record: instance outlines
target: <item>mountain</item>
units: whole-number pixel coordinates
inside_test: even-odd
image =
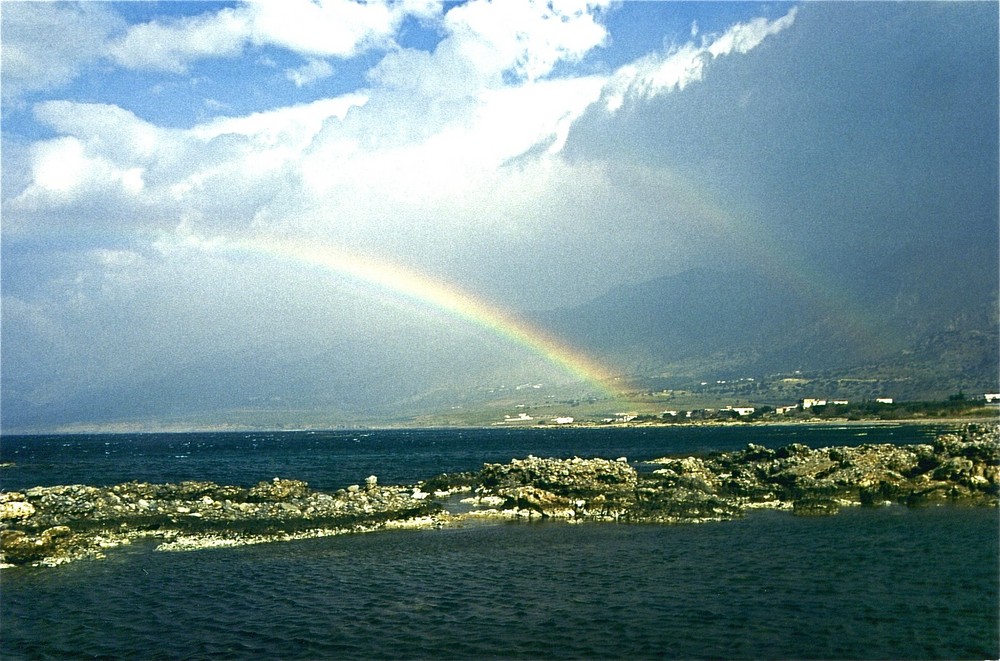
[[[855,268],[839,282],[794,283],[760,271],[748,269],[725,271],[697,269],[632,285],[621,286],[584,305],[539,314],[539,321],[568,341],[601,357],[630,377],[687,380],[769,376],[799,372],[856,379],[869,377],[906,382],[905,392],[912,397],[942,397],[964,388],[968,392],[996,391],[1000,359],[996,271],[982,268],[983,260],[973,259],[961,264],[946,264],[935,258],[933,250],[909,251],[907,260],[888,260],[892,267]]]

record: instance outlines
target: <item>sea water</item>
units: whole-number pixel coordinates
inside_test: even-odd
[[[833,517],[805,518],[782,512],[758,512],[736,521],[696,525],[649,525],[538,523],[476,523],[457,528],[384,532],[183,553],[156,553],[152,542],[110,551],[106,559],[46,568],[14,568],[0,573],[0,658],[322,658],[525,658],[758,658],[921,659],[996,658],[1000,655],[998,580],[998,519],[996,509],[952,507],[912,508],[849,509]],[[515,430],[511,429],[18,437],[2,438],[0,459],[16,464],[0,473],[4,490],[60,483],[111,484],[132,479],[151,481],[206,480],[247,486],[275,476],[305,479],[316,489],[338,489],[376,473],[382,483],[410,483],[437,473],[476,469],[485,461],[507,461],[518,456],[625,456],[635,462],[660,456],[737,449],[750,441],[774,447],[797,441],[813,446],[927,442],[938,430],[924,426],[890,426]]]

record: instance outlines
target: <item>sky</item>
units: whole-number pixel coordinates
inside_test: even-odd
[[[849,293],[871,285],[856,274],[873,265],[901,263],[933,246],[942,261],[971,261],[986,281],[997,281],[997,3],[852,3],[623,2],[576,0],[433,1],[274,0],[255,2],[4,2],[0,8],[2,131],[0,280],[2,344],[0,429],[51,429],[141,421],[226,420],[246,409],[270,408],[275,425],[321,409],[332,416],[418,401],[429,393],[593,376],[584,359],[510,320],[518,315],[582,304],[615,288],[694,268],[760,268],[798,287],[828,286]]]

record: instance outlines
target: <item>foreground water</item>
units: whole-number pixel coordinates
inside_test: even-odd
[[[998,658],[998,521],[995,509],[907,508],[849,510],[831,518],[804,518],[764,511],[738,521],[686,526],[569,525],[557,523],[472,525],[455,529],[391,532],[176,554],[156,553],[147,543],[112,552],[107,560],[3,571],[0,598],[0,657],[19,658]],[[751,441],[773,447],[800,441],[813,446],[926,441],[936,430],[917,426],[851,427],[733,429],[525,430],[45,437],[3,439],[0,458],[16,463],[1,474],[5,490],[38,484],[204,479],[247,485],[278,475],[308,480],[315,489],[336,489],[375,473],[383,483],[416,481],[439,472],[475,469],[484,461],[506,461],[515,456],[627,456],[631,459],[739,448]]]

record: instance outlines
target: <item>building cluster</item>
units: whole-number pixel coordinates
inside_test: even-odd
[[[506,424],[532,422],[535,421],[533,417],[525,413],[520,413],[515,416],[507,415],[504,416],[504,420],[500,424]],[[560,425],[570,424],[574,422],[574,418],[569,416],[558,416],[551,419],[551,422]]]
[[[831,405],[849,405],[849,400],[832,400],[812,398],[804,398],[800,403],[793,405],[780,406],[775,408],[776,415],[786,415],[799,410],[806,410],[815,407]],[[894,401],[890,398],[877,398],[876,403],[890,404]]]
[[[681,419],[693,419],[736,418],[750,416],[756,411],[756,407],[740,407],[729,406],[719,409],[710,408],[691,410],[667,410],[662,412],[661,418],[678,420]]]
[[[613,418],[603,418],[601,422],[610,423],[625,423],[630,422],[638,417],[638,414],[634,413],[619,413]]]
[[[727,406],[723,408],[707,408],[688,410],[665,410],[657,417],[661,420],[677,422],[685,421],[724,420],[736,420],[764,415],[770,418],[772,410],[776,416],[787,416],[817,408],[829,406],[849,406],[849,400],[841,399],[804,398],[795,404],[773,407],[766,406],[761,409],[751,406]],[[523,412],[513,415],[505,415],[502,421],[492,423],[498,425],[523,423],[567,425],[575,422],[575,417],[560,415],[550,418],[543,418],[536,421],[531,415]],[[604,424],[627,423],[637,420],[641,422],[654,419],[658,416],[626,412],[601,419]],[[1000,393],[988,393],[974,399],[983,400],[990,405],[1000,405]],[[890,397],[876,397],[874,403],[884,405],[894,405],[894,399]],[[522,403],[518,408],[525,408]]]

